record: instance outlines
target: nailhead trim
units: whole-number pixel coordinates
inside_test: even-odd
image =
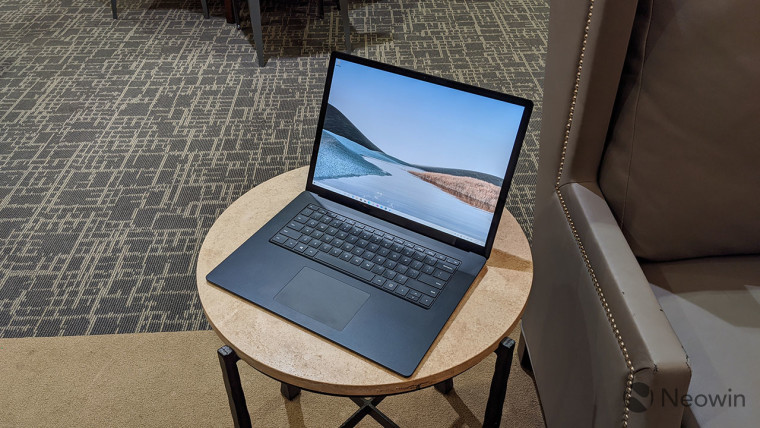
[[[569,113],[565,129],[561,156],[555,186],[555,190],[584,261],[595,288],[617,341],[629,371],[626,382],[625,395],[625,407],[623,417],[622,426],[627,428],[630,411],[629,406],[633,381],[635,371],[624,342],[600,285],[596,277],[589,258],[572,219],[560,189],[560,184],[566,156],[568,142],[578,95],[579,85],[581,74],[594,6],[594,0],[589,0],[589,5],[580,54]]]

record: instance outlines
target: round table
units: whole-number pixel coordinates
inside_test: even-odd
[[[206,275],[301,192],[305,187],[309,167],[304,167],[277,176],[257,186],[242,196],[223,212],[210,229],[201,247],[196,270],[199,296],[205,313],[213,329],[227,345],[218,351],[234,417],[248,418],[235,363],[238,357],[259,371],[283,383],[283,394],[292,399],[301,388],[324,394],[359,397],[391,395],[415,390],[434,385],[443,392],[452,387],[451,378],[474,366],[492,352],[497,351],[497,369],[493,381],[504,382],[504,391],[510,365],[506,365],[506,377],[499,373],[499,347],[510,363],[514,342],[506,337],[516,326],[523,312],[531,288],[533,271],[530,247],[525,235],[514,217],[505,209],[487,264],[460,303],[414,374],[408,378],[402,377],[281,317],[269,312],[206,281]],[[371,402],[364,414],[378,412]],[[501,405],[505,396],[501,393]]]

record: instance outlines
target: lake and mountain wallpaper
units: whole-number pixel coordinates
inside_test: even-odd
[[[523,112],[523,107],[386,72],[339,59],[335,66],[314,175],[314,184],[342,194],[366,200],[396,214],[481,245],[485,242],[499,193]]]

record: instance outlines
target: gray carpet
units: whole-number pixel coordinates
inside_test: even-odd
[[[262,6],[266,68],[257,65],[248,24],[241,32],[225,22],[219,1],[211,1],[212,19],[204,21],[199,0],[119,1],[120,20],[113,21],[108,0],[0,0],[0,337],[46,336],[196,330],[208,328],[197,297],[194,271],[196,256],[208,228],[230,203],[261,181],[308,163],[329,52],[343,45],[339,13],[327,0],[324,20],[316,18],[316,1],[272,1]],[[537,103],[507,205],[530,237],[537,158],[537,142],[549,6],[542,0],[420,0],[350,1],[352,45],[358,55],[529,98]]]

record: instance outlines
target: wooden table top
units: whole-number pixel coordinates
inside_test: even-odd
[[[491,255],[485,267],[469,290],[413,375],[406,379],[279,316],[269,312],[206,281],[205,276],[305,188],[308,166],[275,177],[247,192],[222,213],[208,232],[199,253],[196,273],[200,300],[210,324],[223,341],[235,350],[240,357],[256,369],[280,381],[306,389],[328,394],[364,396],[388,395],[423,388],[443,381],[472,367],[496,349],[500,341],[515,328],[523,312],[532,283],[533,269],[530,247],[522,230],[513,216],[508,211],[504,211]]]

